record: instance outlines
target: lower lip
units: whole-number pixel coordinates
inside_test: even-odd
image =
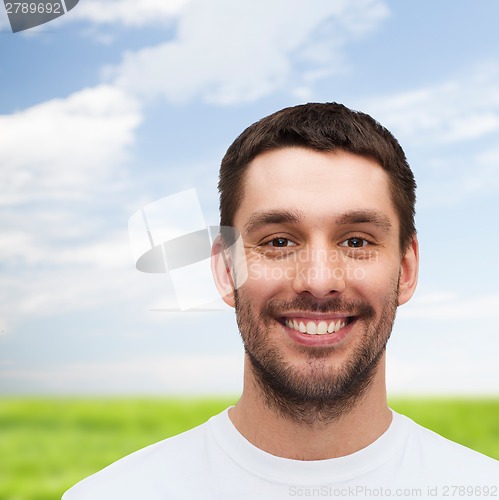
[[[336,332],[323,334],[306,334],[284,325],[286,332],[291,339],[297,343],[307,346],[316,347],[334,346],[340,343],[348,336],[351,331],[356,319],[352,319],[347,325]]]

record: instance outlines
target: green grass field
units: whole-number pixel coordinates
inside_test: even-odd
[[[236,399],[129,399],[90,399],[86,400],[60,399],[5,399],[0,402],[0,500],[51,500],[59,498],[66,489],[78,481],[130,452],[195,426],[234,403]],[[392,399],[391,407],[447,437],[495,458],[499,460],[499,399],[420,399]]]

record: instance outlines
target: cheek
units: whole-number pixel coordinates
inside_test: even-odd
[[[261,258],[247,260],[247,279],[244,285],[246,289],[251,290],[259,295],[268,297],[277,294],[280,290],[284,289],[292,282],[295,271],[294,267],[284,262],[267,261]]]
[[[349,268],[347,274],[350,279],[347,280],[347,287],[363,296],[372,303],[381,303],[385,300],[388,293],[392,290],[396,290],[398,285],[399,273],[397,266],[381,261],[353,266]]]
[[[276,296],[288,295],[296,274],[296,263],[289,262],[285,259],[270,259],[260,256],[249,256],[246,261],[247,265],[247,279],[244,285],[244,289],[252,294],[252,301],[254,297],[260,302],[264,302]]]

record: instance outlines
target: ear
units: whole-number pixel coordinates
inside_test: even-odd
[[[216,286],[224,302],[231,307],[235,307],[234,288],[235,290],[232,272],[233,265],[229,251],[224,246],[221,236],[219,234],[214,241],[212,246],[211,263],[211,268]]]
[[[401,266],[399,286],[399,292],[398,305],[402,305],[409,301],[413,294],[417,286],[419,266],[419,247],[417,238],[415,234],[401,261]]]

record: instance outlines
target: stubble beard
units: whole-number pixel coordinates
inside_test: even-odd
[[[398,280],[385,300],[377,320],[374,308],[366,302],[349,302],[339,299],[319,303],[310,298],[302,297],[287,301],[270,300],[259,315],[254,311],[250,300],[246,300],[240,289],[235,294],[235,305],[237,321],[250,367],[259,390],[267,406],[284,417],[297,423],[311,425],[329,423],[348,413],[363,396],[371,384],[391,333],[398,303]],[[288,362],[283,354],[269,337],[267,330],[281,327],[276,321],[276,311],[290,311],[332,312],[347,312],[357,315],[357,324],[352,326],[358,330],[363,323],[362,339],[341,366],[334,366],[334,347],[297,348],[307,357],[305,374]]]

